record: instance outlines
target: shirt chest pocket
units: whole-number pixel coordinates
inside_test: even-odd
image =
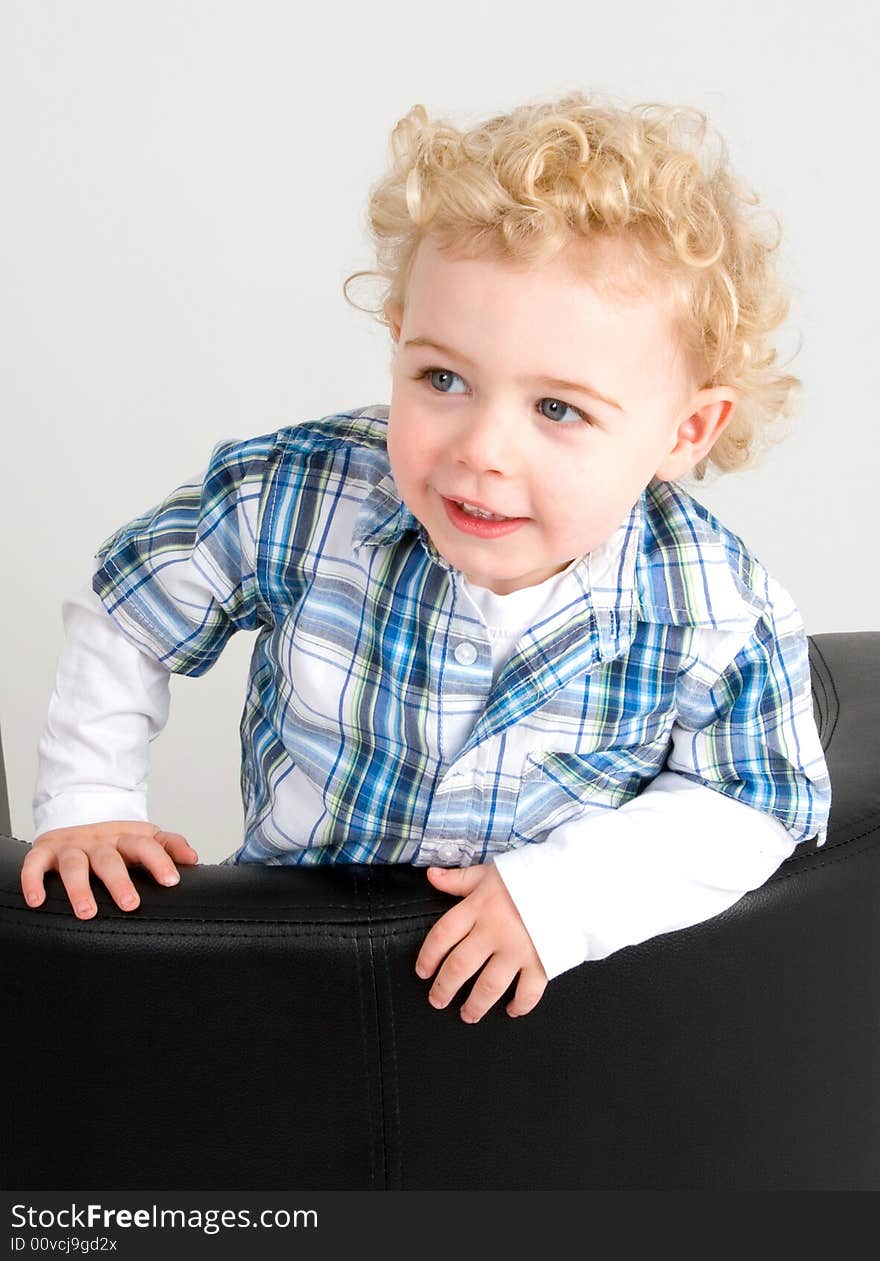
[[[516,805],[514,824],[511,839],[514,844],[543,841],[552,829],[595,810],[615,809],[634,797],[658,774],[665,760],[666,748],[649,745],[603,749],[588,753],[548,752],[531,753],[527,757]]]

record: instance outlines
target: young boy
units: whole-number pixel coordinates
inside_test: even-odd
[[[78,916],[94,915],[90,868],[125,910],[138,904],[126,864],[140,862],[167,885],[198,856],[183,838],[147,822],[148,744],[167,722],[169,673],[204,674],[235,630],[257,630],[241,727],[245,841],[226,863],[404,862],[427,866],[431,884],[461,898],[429,931],[415,963],[440,1008],[474,977],[460,1016],[476,1022],[516,980],[509,1015],[532,1011],[550,979],[570,967],[716,914],[765,881],[801,840],[826,834],[831,788],[813,717],[805,630],[790,597],[743,544],[677,483],[689,472],[745,465],[762,426],[786,411],[797,380],[776,370],[769,337],[786,313],[765,243],[723,163],[710,171],[674,134],[680,114],[657,107],[628,111],[573,93],[552,103],[523,106],[462,134],[416,107],[394,129],[394,166],[372,194],[370,219],[385,287],[381,312],[394,340],[391,407],[379,404],[214,447],[207,471],[119,530],[101,547],[91,587],[65,605],[66,642],[43,736],[34,805],[35,839],[22,867],[22,891],[32,907],[44,901],[43,873],[57,867]]]

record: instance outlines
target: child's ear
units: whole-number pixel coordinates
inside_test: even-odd
[[[393,338],[395,342],[399,341],[402,324],[403,313],[401,305],[389,300],[384,305],[384,312],[388,322]]]
[[[710,450],[733,417],[738,397],[733,389],[726,387],[717,387],[699,391],[692,405],[692,409],[676,430],[675,443],[659,467],[655,475],[658,480],[673,481],[690,471]]]

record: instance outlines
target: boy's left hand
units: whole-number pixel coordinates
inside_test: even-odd
[[[430,867],[426,874],[435,888],[463,899],[438,919],[425,938],[416,962],[416,973],[423,978],[430,977],[443,961],[428,996],[434,1007],[444,1008],[463,984],[483,966],[459,1015],[466,1023],[476,1023],[507,989],[518,973],[520,982],[505,1011],[512,1016],[526,1015],[539,1003],[548,982],[547,975],[514,903],[493,862],[461,868]]]

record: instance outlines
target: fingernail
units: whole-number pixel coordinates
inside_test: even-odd
[[[30,894],[26,896],[27,904],[31,906],[35,906],[39,904],[39,899],[38,895],[34,894]]]
[[[172,886],[178,884],[180,879],[179,873],[175,872],[176,873],[169,873],[162,877],[162,883],[166,886]]]
[[[429,974],[427,968],[422,965],[417,965],[415,969],[416,973],[420,978],[425,979]]]
[[[126,910],[131,909],[136,905],[137,900],[135,896],[131,895],[126,895],[121,900],[121,907]]]
[[[90,912],[92,908],[92,904],[86,900],[77,904],[76,908],[77,914],[86,914]]]

